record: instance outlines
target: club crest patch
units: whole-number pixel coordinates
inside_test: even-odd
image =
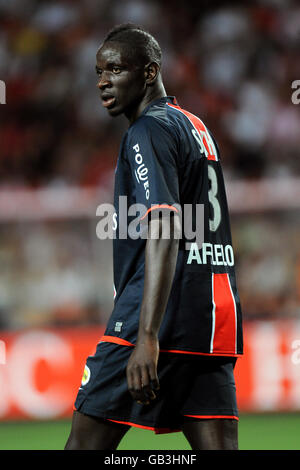
[[[81,385],[85,385],[89,382],[91,373],[89,368],[86,364],[85,366],[82,378]]]

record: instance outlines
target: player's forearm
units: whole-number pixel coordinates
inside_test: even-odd
[[[145,267],[144,290],[143,299],[141,307],[138,336],[139,340],[146,335],[150,335],[157,336],[167,305],[175,273],[179,243],[179,239],[175,237],[176,227],[177,222],[176,218],[171,218],[171,233],[169,239],[164,239],[160,237],[156,239],[153,238],[161,232],[164,221],[160,220],[151,221],[152,236],[147,240],[145,254]]]

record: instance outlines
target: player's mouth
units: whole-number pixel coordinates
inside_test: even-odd
[[[102,105],[106,108],[110,108],[115,104],[116,98],[113,96],[109,94],[103,94],[101,97],[102,101]]]

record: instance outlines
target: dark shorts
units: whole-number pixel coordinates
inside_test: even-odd
[[[75,403],[75,409],[85,414],[123,423],[134,426],[153,430],[157,433],[180,431],[184,420],[189,418],[200,419],[224,418],[233,419],[238,419],[235,382],[233,373],[236,358],[230,357],[209,357],[197,355],[160,352],[158,364],[158,375],[160,383],[160,389],[155,400],[151,401],[150,405],[142,405],[135,402],[128,391],[126,376],[126,367],[133,348],[106,342],[98,344],[95,356],[88,356],[82,381]]]

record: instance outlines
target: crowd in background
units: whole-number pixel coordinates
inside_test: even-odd
[[[300,5],[293,0],[263,0],[241,4],[226,2],[196,2],[141,0],[0,0],[0,79],[6,82],[7,104],[0,109],[0,190],[24,186],[28,188],[74,186],[88,187],[92,185],[111,187],[119,144],[127,125],[123,117],[111,119],[100,103],[95,70],[95,54],[106,32],[117,23],[128,22],[137,23],[149,30],[159,40],[163,53],[163,77],[168,94],[176,96],[181,106],[201,117],[214,134],[221,150],[224,172],[227,182],[238,179],[251,180],[300,176],[300,107],[291,102],[292,82],[300,77]],[[67,323],[96,322],[107,317],[110,297],[107,250],[91,237],[90,221],[80,220],[71,231],[69,222],[60,225],[47,221],[29,227],[25,224],[3,224],[0,219],[0,327],[13,327],[33,322]],[[300,269],[298,241],[300,233],[299,211],[295,213],[234,217],[233,232],[237,255],[238,280],[246,318],[265,318],[300,315]]]

